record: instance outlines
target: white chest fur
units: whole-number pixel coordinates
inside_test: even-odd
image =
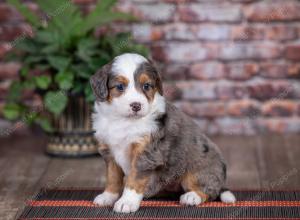
[[[117,163],[122,169],[126,176],[130,171],[130,148],[131,144],[137,142],[142,139],[146,135],[148,135],[155,131],[158,127],[154,119],[151,115],[138,119],[122,119],[118,119],[107,116],[101,114],[96,112],[93,116],[93,127],[96,132],[95,136],[98,140],[103,142],[109,145],[110,150],[114,158]]]

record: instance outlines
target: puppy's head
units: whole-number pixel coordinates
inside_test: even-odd
[[[103,102],[109,110],[111,110],[113,114],[124,117],[133,118],[139,118],[148,114],[155,106],[159,104],[157,100],[161,98],[163,94],[161,78],[158,72],[151,62],[142,56],[128,53],[116,57],[111,63],[107,64],[99,70],[91,78],[90,82],[97,102]]]

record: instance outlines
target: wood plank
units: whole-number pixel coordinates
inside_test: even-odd
[[[286,176],[287,180],[285,185],[290,189],[300,189],[300,140],[300,136],[298,135],[292,134],[294,135],[286,135],[284,138],[285,148],[287,153],[288,161],[289,159],[291,165],[290,170],[290,172]]]
[[[288,157],[283,136],[277,135],[265,135],[259,137],[260,145],[258,145],[258,149],[259,155],[258,155],[260,162],[259,164],[260,168],[260,173],[261,177],[260,178],[262,183],[262,187],[268,189],[289,189],[289,181],[282,179],[291,171],[292,167],[291,162]]]
[[[102,158],[100,156],[98,157],[89,158],[71,159],[53,158],[50,163],[45,174],[41,179],[38,184],[40,188],[45,187],[51,188],[56,187],[103,187],[105,182],[105,164]]]
[[[44,173],[49,162],[49,158],[44,155],[43,151],[45,144],[44,138],[20,137],[15,137],[7,140],[1,140],[1,154],[0,187],[0,219],[14,219],[23,209],[26,200],[31,198],[35,190],[35,184],[40,178],[43,173]]]
[[[227,184],[229,188],[236,189],[255,189],[260,188],[259,173],[257,164],[256,149],[257,140],[255,138],[251,137],[225,136],[227,137],[221,136],[223,137],[216,137],[211,139],[216,142],[220,148],[227,162]]]

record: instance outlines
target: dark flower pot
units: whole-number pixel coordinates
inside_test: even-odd
[[[69,98],[68,105],[62,115],[56,118],[52,116],[52,122],[56,131],[49,135],[49,141],[47,146],[46,151],[49,155],[55,156],[66,157],[79,157],[92,156],[97,155],[97,143],[93,136],[93,133],[91,125],[91,116],[92,108],[91,104],[85,101],[84,97],[78,97],[74,96]]]

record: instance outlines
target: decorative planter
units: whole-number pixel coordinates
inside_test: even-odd
[[[87,103],[83,97],[78,97],[74,96],[69,98],[69,102],[68,105],[63,113],[60,117],[51,119],[55,129],[55,132],[49,135],[50,136],[46,151],[50,155],[54,156],[67,157],[79,157],[90,156],[98,154],[97,147],[97,143],[93,136],[93,133],[91,125],[91,116],[92,108],[91,104]]]

